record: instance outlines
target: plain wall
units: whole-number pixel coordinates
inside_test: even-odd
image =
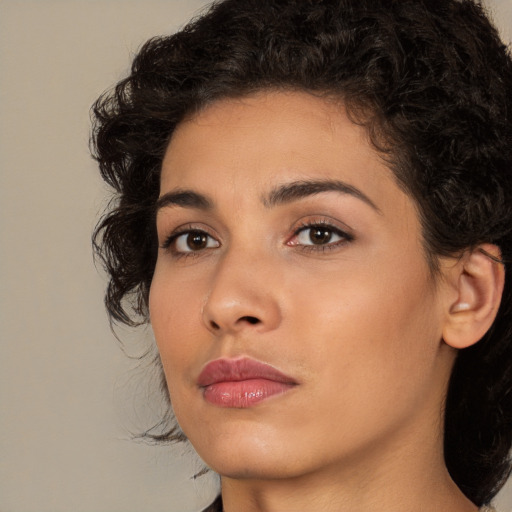
[[[130,441],[129,431],[134,429],[132,395],[138,401],[151,403],[150,389],[129,370],[137,363],[124,355],[110,331],[102,303],[104,279],[93,266],[89,235],[105,202],[106,190],[88,153],[89,107],[99,94],[126,73],[132,55],[147,37],[174,31],[207,3],[203,0],[0,0],[0,399],[0,512],[182,512],[198,510],[209,502],[216,493],[216,478],[212,477],[191,478],[202,466],[190,451],[179,448],[156,447]],[[508,39],[512,34],[512,0],[494,0],[497,21]],[[512,511],[512,484],[497,500],[503,512]],[[150,333],[140,333],[141,337],[151,342]],[[135,344],[134,354],[145,345]]]

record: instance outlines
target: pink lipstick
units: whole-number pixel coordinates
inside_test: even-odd
[[[269,365],[249,358],[239,359],[218,359],[207,364],[199,375],[198,384],[202,389],[205,400],[212,404],[220,407],[235,408],[248,408],[270,397],[284,393],[297,385],[296,381]]]

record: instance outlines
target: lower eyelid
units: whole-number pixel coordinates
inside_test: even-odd
[[[295,244],[292,248],[304,253],[317,254],[327,253],[333,251],[341,250],[348,245],[354,240],[350,238],[342,238],[334,242],[323,244]]]

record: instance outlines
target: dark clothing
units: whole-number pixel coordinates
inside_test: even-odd
[[[214,502],[202,511],[203,512],[222,512],[223,507],[222,506],[222,500],[220,495],[219,495]]]

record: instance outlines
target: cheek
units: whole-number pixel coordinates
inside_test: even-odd
[[[423,387],[428,388],[429,376],[432,372],[441,333],[435,298],[427,272],[421,267],[404,268],[398,277],[391,267],[368,267],[355,269],[353,265],[350,271],[340,271],[322,279],[301,279],[302,286],[295,286],[294,339],[309,340],[304,355],[315,369],[323,375],[323,393],[330,393],[342,387],[345,393],[337,395],[342,402],[353,403],[362,398],[376,399],[376,405],[397,399],[395,392],[402,391],[404,385],[409,387],[411,394]]]
[[[200,289],[191,282],[185,282],[168,273],[159,270],[157,266],[151,287],[149,299],[150,318],[152,327],[170,390],[175,387],[177,376],[184,375],[189,378],[188,374],[190,365],[197,360],[197,352],[199,348],[199,336],[204,330],[201,320],[202,294]]]

